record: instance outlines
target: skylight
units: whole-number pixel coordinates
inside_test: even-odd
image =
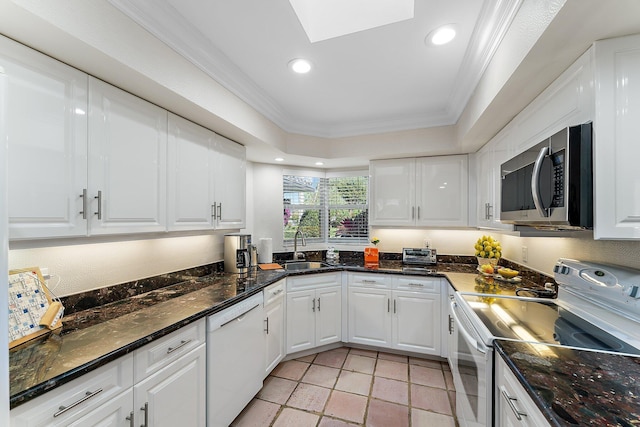
[[[312,43],[337,37],[413,18],[414,14],[414,0],[289,0],[299,20],[309,39]]]

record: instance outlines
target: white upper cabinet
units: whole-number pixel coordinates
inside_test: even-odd
[[[213,221],[215,208],[212,201],[213,185],[212,175],[213,165],[213,149],[215,136],[213,132],[173,114],[169,114],[168,133],[168,230],[188,230],[211,229],[214,225]]]
[[[244,147],[196,124],[169,113],[168,186],[168,231],[181,230],[236,229],[245,228],[246,208],[246,156]]]
[[[81,236],[86,234],[87,223],[84,217],[82,195],[87,186],[87,75],[0,36],[0,66],[4,68],[7,76],[6,104],[11,106],[4,111],[8,146],[8,187],[9,239],[23,239],[49,237]]]
[[[167,122],[167,111],[152,104],[94,78],[90,78],[89,101],[89,194],[90,218],[89,235],[104,234],[166,231]]]
[[[214,165],[215,176],[214,181],[214,202],[217,206],[215,218],[216,222],[216,228],[223,229],[237,229],[246,227],[246,151],[245,147],[216,134],[216,159]]]
[[[416,159],[416,225],[433,226],[442,226],[447,227],[468,225],[468,155],[458,155],[456,156],[444,156],[420,158]]]
[[[496,138],[490,143],[484,146],[476,155],[477,212],[477,224],[479,228],[501,229],[512,230],[513,226],[509,224],[501,224],[500,219],[501,195],[501,176],[500,167],[502,163],[508,160],[508,156],[506,146],[505,134],[503,134],[501,139]]]
[[[638,160],[640,156],[640,147],[637,127],[640,120],[640,36],[637,35],[603,41],[595,43],[595,79],[596,117],[594,123],[594,239],[640,239],[640,174],[638,174]]]
[[[468,226],[468,159],[466,155],[406,159],[380,160],[370,162],[371,191],[370,204],[370,223],[374,226]]]

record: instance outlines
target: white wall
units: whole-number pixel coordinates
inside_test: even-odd
[[[7,265],[8,251],[8,194],[7,187],[8,183],[7,144],[6,136],[4,133],[5,126],[3,122],[5,116],[0,113],[0,277],[8,277],[8,269]],[[1,333],[0,339],[0,425],[9,426],[9,349],[8,333]],[[5,83],[4,71],[0,65],[0,111],[5,111],[4,99]],[[4,313],[8,313],[8,292],[2,291],[0,294],[0,312]],[[8,316],[4,315],[0,317],[0,330],[4,331],[8,331]]]

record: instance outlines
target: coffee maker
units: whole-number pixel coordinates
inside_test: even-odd
[[[232,233],[224,236],[224,271],[232,273],[246,274],[251,268],[257,266],[257,258],[256,247],[251,242],[251,234]]]

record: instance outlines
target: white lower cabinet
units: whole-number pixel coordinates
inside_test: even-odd
[[[340,273],[325,273],[289,278],[287,280],[286,317],[287,353],[293,353],[323,345],[341,341],[342,337],[342,296],[341,277]]]
[[[348,277],[349,331],[349,342],[441,356],[441,296],[440,292],[441,282],[440,278],[429,278],[409,276],[388,276],[382,275],[350,273]]]
[[[496,417],[496,425],[500,427],[542,427],[550,425],[525,390],[519,382],[502,357],[496,355],[495,388],[496,386],[495,395],[494,406]]]
[[[284,357],[286,353],[285,342],[285,294],[286,284],[284,279],[264,289],[265,337],[265,378],[273,370]]]
[[[132,426],[151,427],[170,427],[181,425],[198,427],[206,425],[205,410],[206,376],[205,321],[202,319],[145,346],[102,367],[45,394],[12,410],[10,414],[11,427],[75,426],[82,427],[96,426],[128,427]]]

